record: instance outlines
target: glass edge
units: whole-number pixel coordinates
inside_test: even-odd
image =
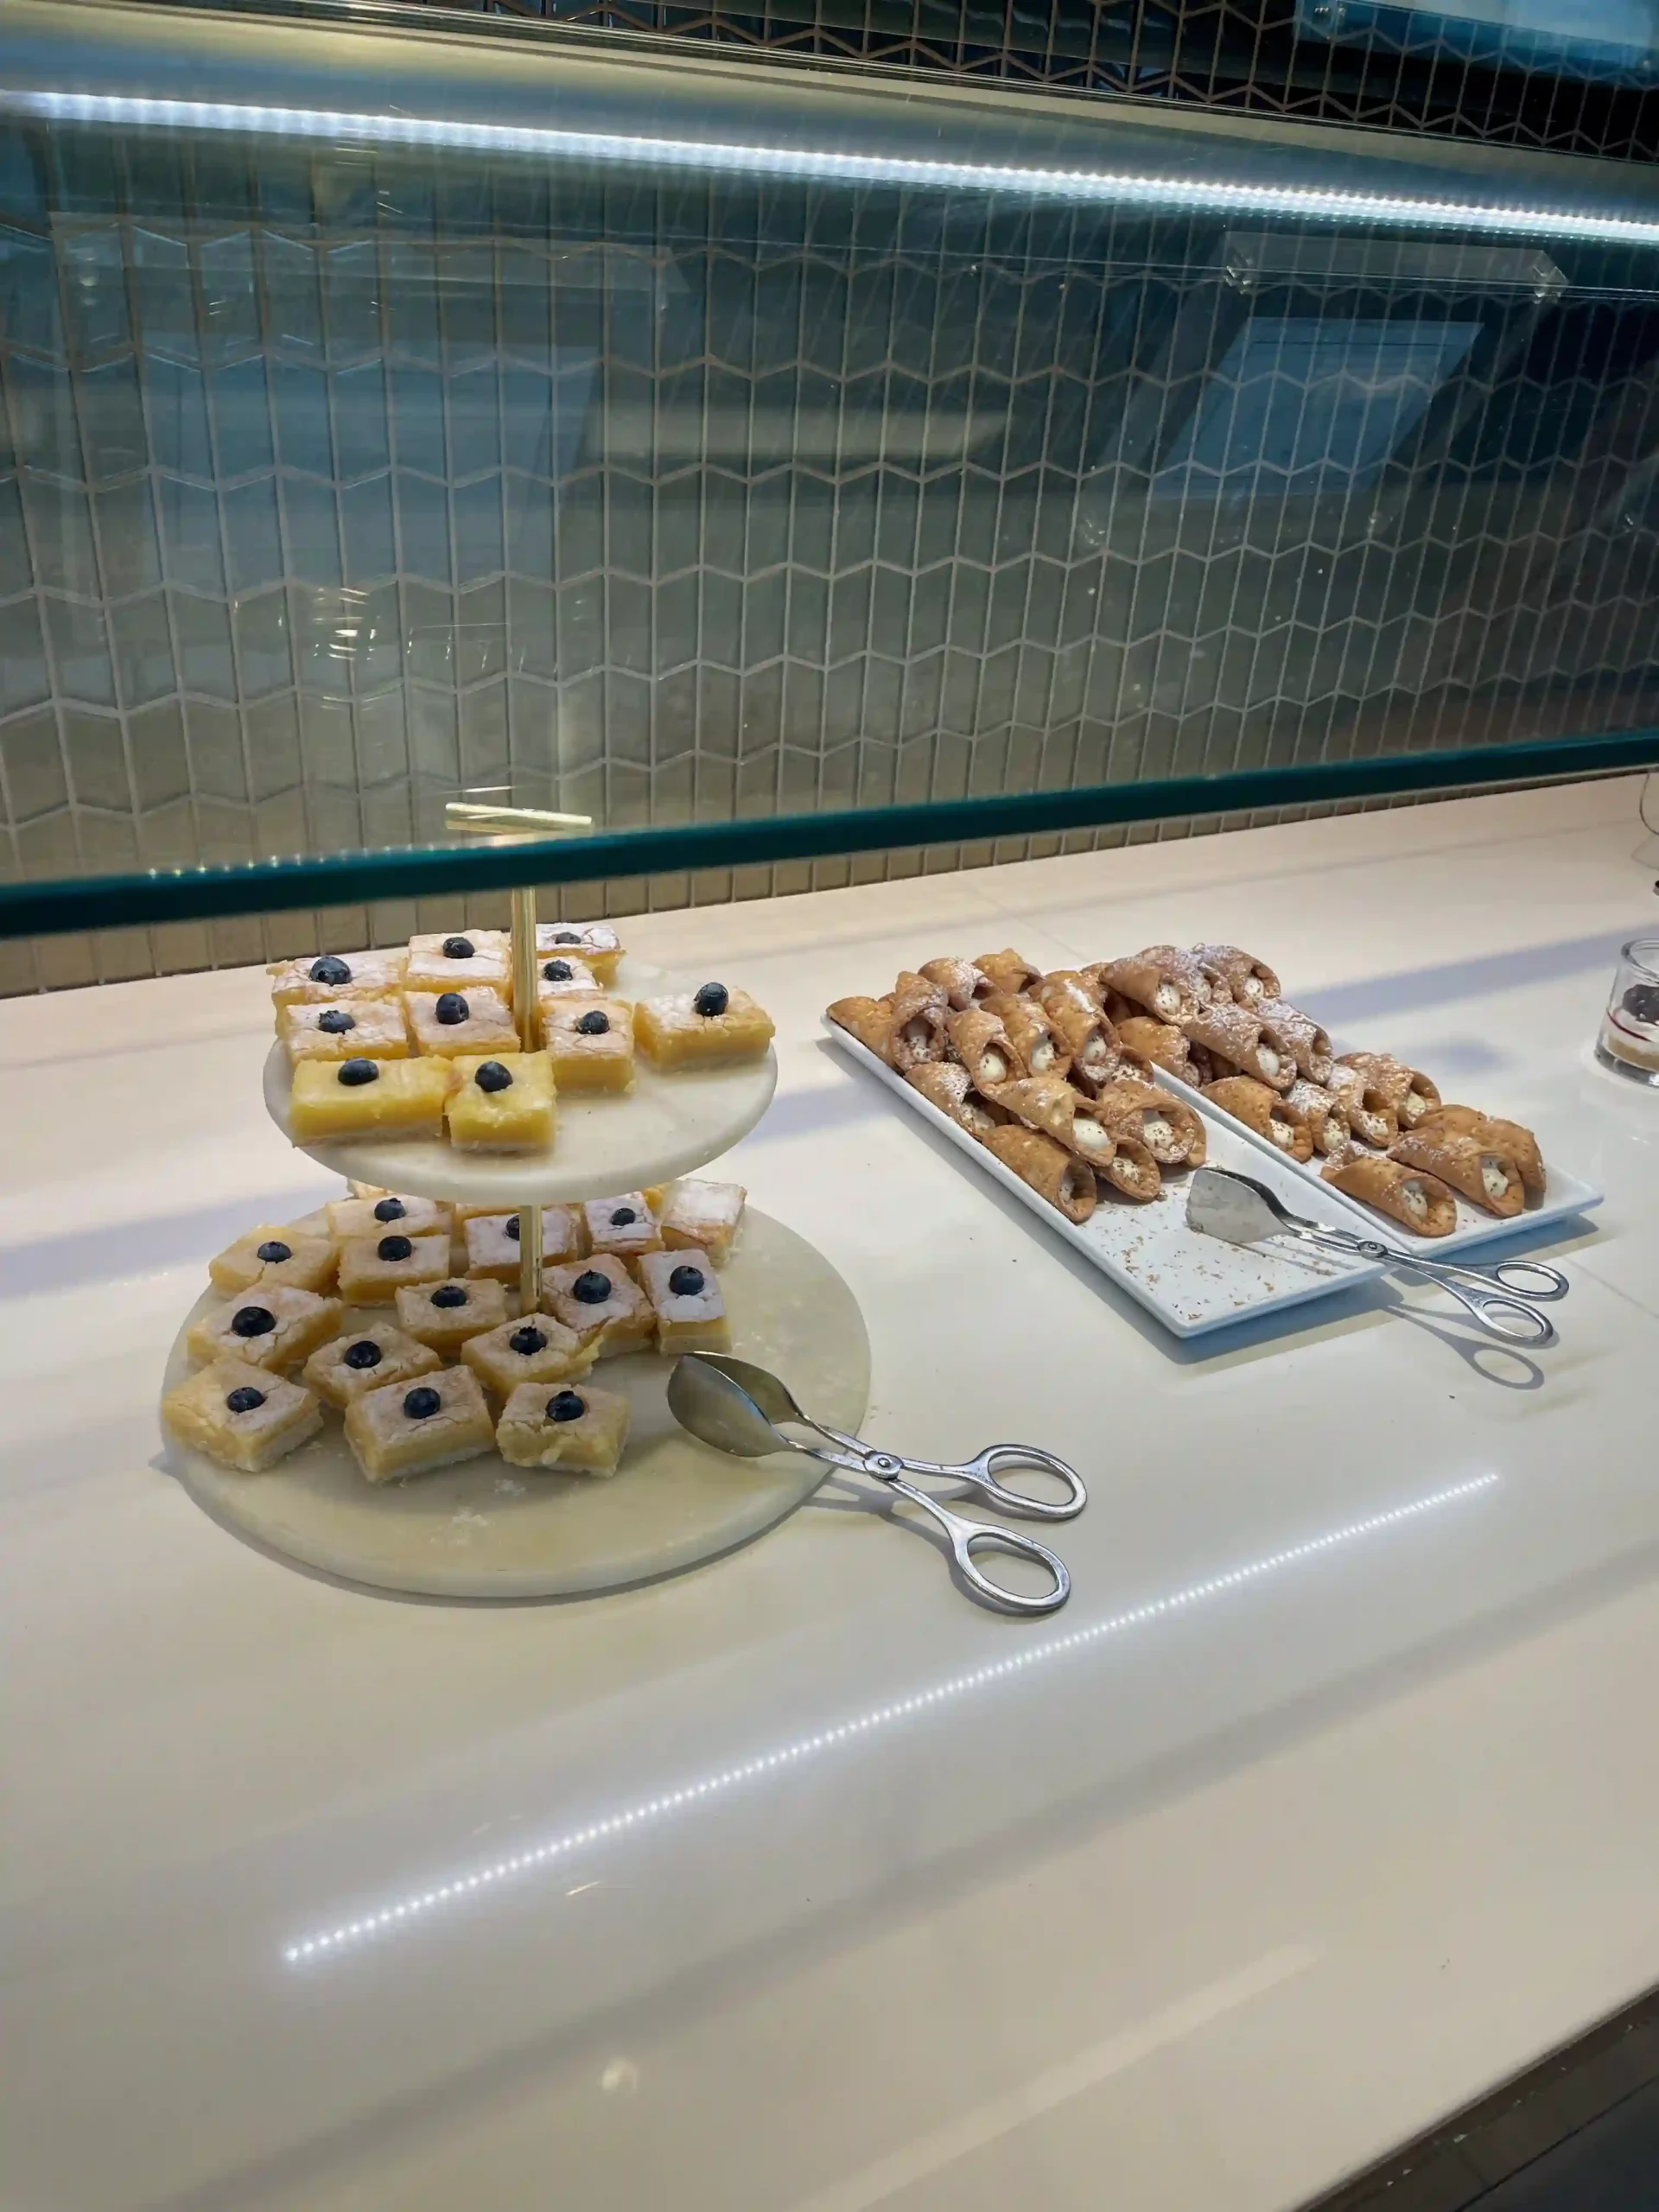
[[[1637,732],[1160,779],[1085,787],[614,832],[589,837],[525,841],[507,845],[397,849],[0,886],[0,940],[145,926],[397,899],[766,864],[1436,791],[1471,791],[1525,781],[1572,779],[1659,766],[1659,728]]]

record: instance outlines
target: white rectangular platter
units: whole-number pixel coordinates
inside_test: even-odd
[[[1179,1338],[1191,1338],[1329,1297],[1382,1272],[1376,1263],[1287,1246],[1244,1249],[1206,1236],[1186,1226],[1187,1174],[1168,1178],[1158,1199],[1142,1205],[1104,1193],[1090,1221],[1077,1227],[864,1046],[825,1017],[823,1026],[838,1049],[884,1084],[912,1112],[922,1118]],[[1216,1116],[1205,1101],[1198,1107],[1206,1122],[1211,1163],[1250,1173],[1294,1207],[1306,1198],[1293,1166],[1270,1152],[1267,1160],[1227,1117]],[[1327,1191],[1332,1221],[1363,1230],[1365,1223],[1353,1207]]]
[[[1333,1205],[1346,1206],[1349,1226],[1357,1214],[1364,1225],[1363,1232],[1409,1251],[1421,1249],[1427,1255],[1446,1256],[1541,1230],[1587,1211],[1602,1203],[1604,1192],[1546,1159],[1547,1188],[1542,1198],[1507,1220],[1491,1216],[1454,1192],[1458,1226],[1448,1236],[1430,1238],[1339,1193],[1324,1181],[1316,1165],[1294,1162],[1268,1139],[1204,1096],[1198,1089],[1160,1068],[1159,1077],[1173,1095],[1183,1097],[1203,1111],[1212,1129],[1224,1128],[1281,1166],[1301,1189],[1288,1195],[1286,1201],[1306,1218],[1341,1223],[1343,1217],[1328,1211]],[[1338,1044],[1338,1052],[1360,1048]]]

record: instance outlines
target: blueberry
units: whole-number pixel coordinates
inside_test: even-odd
[[[439,1392],[429,1387],[421,1387],[406,1393],[402,1407],[403,1413],[410,1420],[421,1420],[431,1417],[441,1411],[442,1401]]]
[[[553,933],[550,942],[558,944],[577,945],[582,942],[580,932],[565,930],[562,930]]]
[[[514,1215],[508,1217],[503,1226],[503,1233],[511,1241],[518,1242],[520,1238],[520,1224],[518,1216]]]
[[[1621,1002],[1624,1010],[1634,1020],[1645,1025],[1659,1024],[1659,985],[1637,984],[1627,989]]]
[[[467,1000],[458,992],[444,992],[437,995],[434,1009],[436,1020],[442,1026],[458,1026],[468,1020],[470,1012]]]
[[[406,1217],[407,1208],[400,1198],[390,1196],[378,1200],[373,1208],[373,1218],[385,1224]]]
[[[509,1340],[511,1349],[523,1356],[532,1355],[545,1348],[548,1339],[543,1332],[532,1325],[528,1325],[515,1331]]]
[[[354,1370],[370,1370],[378,1365],[384,1357],[381,1347],[371,1339],[364,1338],[351,1344],[342,1356],[343,1364]]]
[[[357,1026],[355,1017],[342,1007],[330,1007],[323,1011],[318,1018],[317,1027],[321,1032],[332,1035],[346,1034]]]
[[[287,1243],[276,1239],[263,1242],[257,1249],[256,1255],[263,1263],[281,1264],[293,1256],[291,1249]]]
[[[463,1286],[456,1283],[448,1283],[432,1291],[430,1301],[435,1307],[445,1310],[457,1309],[468,1304],[468,1293]]]
[[[378,1080],[380,1071],[378,1065],[374,1060],[365,1058],[352,1058],[341,1063],[338,1071],[338,1082],[348,1087],[358,1087]]]
[[[580,1419],[586,1409],[584,1400],[575,1391],[566,1389],[557,1393],[546,1402],[546,1416],[550,1421],[561,1423]]]
[[[726,986],[718,982],[709,982],[701,986],[694,995],[694,1009],[701,1015],[710,1019],[723,1015],[729,1006],[729,994]]]
[[[448,960],[463,960],[474,957],[475,950],[474,943],[464,936],[456,935],[446,938],[442,944],[442,955]]]
[[[691,1265],[676,1266],[670,1274],[668,1288],[674,1296],[694,1297],[700,1295],[705,1288],[705,1277],[702,1269]]]
[[[638,1218],[636,1210],[625,1205],[613,1210],[609,1217],[611,1226],[623,1227],[632,1224]]]
[[[576,1278],[572,1287],[572,1294],[576,1300],[584,1304],[595,1305],[605,1302],[612,1296],[613,1287],[608,1276],[598,1270],[588,1270]]]
[[[409,1259],[412,1253],[412,1243],[407,1236],[394,1234],[380,1239],[377,1246],[377,1256],[384,1262],[402,1262]]]
[[[603,1035],[609,1032],[611,1026],[609,1016],[601,1009],[593,1009],[581,1015],[575,1026],[576,1032],[587,1035]]]
[[[347,963],[335,956],[321,956],[313,963],[308,971],[309,980],[335,988],[348,984],[352,979],[352,971]]]
[[[511,1086],[513,1080],[511,1071],[497,1060],[486,1060],[477,1069],[474,1079],[479,1088],[488,1094],[498,1093]]]
[[[556,958],[548,961],[543,967],[542,973],[543,979],[550,982],[563,982],[573,979],[574,971],[569,961]]]
[[[256,1410],[266,1402],[266,1394],[252,1386],[241,1386],[230,1392],[226,1398],[226,1408],[232,1414],[240,1414]]]
[[[233,1334],[243,1338],[253,1338],[273,1332],[276,1326],[275,1318],[269,1309],[257,1305],[249,1305],[238,1309],[232,1319],[231,1326]]]

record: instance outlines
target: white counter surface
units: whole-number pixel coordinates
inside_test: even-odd
[[[1453,804],[641,921],[629,942],[744,982],[779,1019],[779,1097],[728,1170],[831,1256],[861,1299],[875,1351],[872,1436],[934,1457],[1028,1435],[1089,1472],[1090,1511],[1059,1532],[1076,1594],[1050,1623],[994,1618],[963,1600],[925,1537],[856,1511],[832,1488],[769,1539],[681,1580],[592,1602],[501,1609],[392,1602],[334,1586],[258,1554],[205,1518],[156,1464],[156,1381],[207,1255],[247,1224],[298,1213],[334,1187],[266,1122],[258,1088],[270,1018],[257,973],[176,978],[0,1005],[0,1615],[6,1643],[4,1885],[10,2020],[0,2088],[7,2212],[1274,2212],[1319,2191],[1659,1980],[1654,1681],[1659,1678],[1659,1097],[1597,1071],[1588,1056],[1615,946],[1659,908],[1628,781]],[[1180,1348],[822,1043],[820,1007],[931,954],[1014,944],[1046,964],[1204,935],[1251,944],[1321,1015],[1522,1119],[1609,1196],[1593,1226],[1551,1247],[1574,1279],[1557,1348],[1532,1363],[1482,1350],[1427,1289],[1333,1320],[1291,1318],[1231,1349]],[[296,1958],[299,1946],[373,1917],[372,1929]]]

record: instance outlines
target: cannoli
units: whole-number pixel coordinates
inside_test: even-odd
[[[1214,1004],[1181,1020],[1180,1026],[1190,1042],[1203,1046],[1215,1062],[1226,1062],[1226,1073],[1234,1071],[1255,1077],[1279,1092],[1287,1090],[1296,1077],[1295,1062],[1287,1041],[1276,1033],[1269,1033],[1254,1014],[1237,1004]]]
[[[1180,1027],[1138,1013],[1117,1026],[1119,1046],[1133,1050],[1151,1064],[1182,1078],[1188,1079],[1191,1058],[1189,1042]]]
[[[1353,1137],[1379,1150],[1384,1150],[1396,1140],[1399,1133],[1398,1117],[1382,1089],[1363,1071],[1339,1062],[1335,1065],[1326,1087],[1347,1116]]]
[[[1097,1196],[1094,1170],[1047,1135],[1012,1123],[991,1130],[985,1140],[988,1148],[1031,1188],[1034,1189],[1075,1225],[1086,1222],[1095,1210]]]
[[[1420,1130],[1402,1135],[1388,1156],[1408,1166],[1427,1171],[1479,1207],[1504,1219],[1519,1213],[1524,1205],[1524,1186],[1517,1163],[1507,1151],[1483,1136]]]
[[[1281,1100],[1286,1113],[1309,1134],[1313,1152],[1323,1157],[1336,1157],[1346,1153],[1351,1142],[1350,1123],[1345,1109],[1331,1091],[1306,1079],[1299,1079]]]
[[[871,1051],[886,1059],[892,1024],[893,1001],[891,995],[879,1000],[856,995],[837,1000],[827,1007],[828,1017]]]
[[[1033,999],[999,995],[987,1002],[985,1011],[995,1013],[1002,1023],[1021,1074],[1064,1076],[1070,1067],[1070,1058],[1054,1027]]]
[[[1025,1071],[1019,1065],[1017,1055],[1001,1018],[982,1007],[948,1015],[946,1024],[947,1045],[952,1056],[966,1068],[974,1088],[988,1093]]]
[[[887,1058],[901,1075],[920,1062],[943,1060],[946,1051],[945,1025],[949,1009],[945,995],[938,985],[907,970],[900,974],[895,984]]]
[[[1419,1118],[1418,1131],[1474,1136],[1513,1159],[1521,1173],[1524,1192],[1529,1198],[1542,1198],[1547,1187],[1547,1173],[1537,1140],[1529,1129],[1510,1120],[1488,1116],[1475,1108],[1455,1104],[1442,1104],[1429,1109]]]
[[[1217,987],[1215,980],[1205,973],[1190,950],[1168,944],[1146,947],[1135,957],[1143,963],[1154,964],[1185,979],[1200,1005],[1208,1005],[1213,1001],[1226,1003],[1230,995],[1224,984]]]
[[[1268,965],[1236,945],[1206,943],[1192,947],[1192,956],[1203,971],[1214,981],[1219,981],[1236,1002],[1251,1009],[1262,999],[1277,999],[1281,990],[1278,976]]]
[[[1344,1194],[1397,1221],[1420,1236],[1437,1237],[1450,1234],[1456,1226],[1456,1206],[1452,1192],[1431,1173],[1411,1168],[1393,1159],[1364,1153],[1352,1153],[1344,1159],[1329,1160],[1321,1171],[1323,1179]]]
[[[1012,1116],[1004,1108],[975,1090],[967,1068],[957,1062],[922,1063],[910,1071],[906,1080],[942,1112],[982,1141],[990,1130],[1006,1123]]]
[[[1341,1065],[1357,1068],[1376,1084],[1393,1109],[1402,1131],[1414,1128],[1427,1110],[1441,1103],[1439,1090],[1427,1077],[1388,1053],[1357,1052],[1342,1055]]]
[[[1205,1160],[1206,1146],[1203,1121],[1192,1109],[1166,1092],[1135,1081],[1119,1080],[1103,1091],[1092,1103],[1092,1111],[1119,1141],[1137,1139],[1160,1164],[1169,1166],[1199,1166]]]
[[[1271,1035],[1282,1039],[1290,1048],[1299,1075],[1316,1084],[1327,1084],[1335,1058],[1329,1033],[1312,1018],[1283,1000],[1265,998],[1250,1009]]]
[[[1046,975],[1029,994],[1052,1019],[1071,1009],[1087,1017],[1098,1017],[1101,1013],[1101,991],[1093,979],[1079,969],[1062,969]]]
[[[1182,1021],[1204,1009],[1193,982],[1196,971],[1189,966],[1157,961],[1144,954],[1101,963],[1092,970],[1103,990],[1113,990],[1163,1021]]]
[[[1097,993],[1101,1014],[1120,1031],[1128,1020],[1144,1016],[1144,1010],[1139,1002],[1128,997],[1106,982],[1104,971],[1112,963],[1096,963],[1077,971],[1088,985]]]
[[[976,956],[972,964],[987,976],[995,990],[1009,995],[1017,995],[1032,988],[1042,980],[1042,971],[1010,948],[1001,951]]]
[[[1218,1107],[1257,1132],[1297,1162],[1306,1162],[1313,1157],[1313,1140],[1311,1130],[1288,1111],[1285,1100],[1255,1078],[1240,1075],[1223,1078],[1205,1086],[1203,1095]]]
[[[1055,1138],[1073,1154],[1096,1166],[1103,1166],[1115,1148],[1115,1138],[1090,1102],[1061,1077],[1021,1077],[1002,1087],[995,1103],[1030,1127]]]
[[[1120,1131],[1112,1157],[1100,1170],[1101,1175],[1119,1194],[1136,1203],[1147,1203],[1158,1198],[1162,1185],[1159,1166],[1147,1145],[1140,1138]]]
[[[951,1011],[960,1011],[987,998],[998,987],[972,963],[960,958],[934,958],[923,963],[918,972],[923,979],[943,989]]]
[[[1113,1078],[1122,1064],[1116,1033],[1102,1015],[1067,1001],[1048,1010],[1048,1017],[1071,1062],[1072,1079],[1091,1093]]]

